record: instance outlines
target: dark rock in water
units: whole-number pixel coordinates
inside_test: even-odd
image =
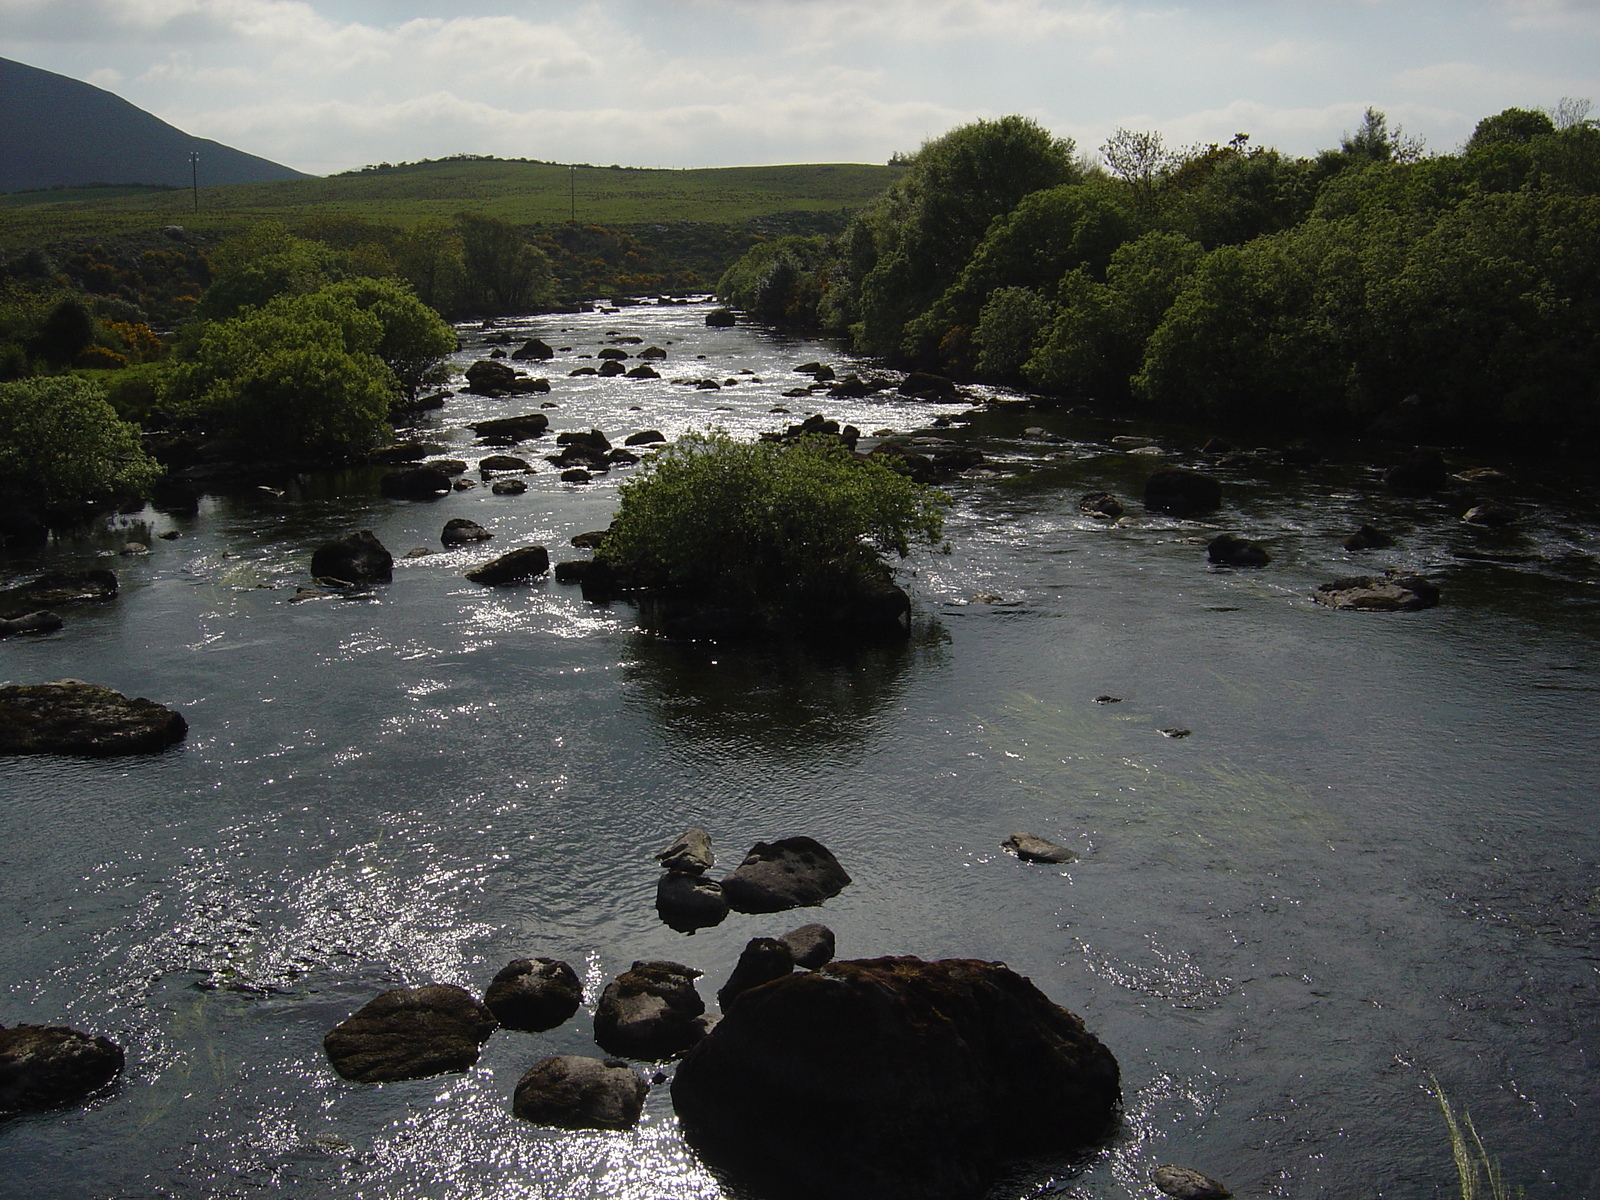
[[[555,350],[539,338],[533,338],[526,341],[523,346],[512,352],[510,356],[513,361],[546,361],[552,359],[555,354]]]
[[[510,455],[496,454],[486,456],[479,461],[479,470],[485,472],[506,472],[510,471],[525,472],[532,470],[531,464],[525,459]]]
[[[587,483],[592,481],[592,473],[584,468],[573,467],[562,471],[559,476],[560,480],[567,483]]]
[[[954,400],[959,398],[959,394],[954,383],[947,378],[923,372],[912,372],[899,384],[898,391],[903,395],[936,400]]]
[[[0,503],[0,546],[16,548],[41,545],[48,542],[49,530],[47,524],[31,509],[18,504]]]
[[[1187,738],[1193,734],[1191,730],[1184,728],[1164,728],[1159,730],[1160,734],[1165,737],[1176,740]]]
[[[0,686],[0,754],[56,754],[103,757],[159,752],[184,739],[188,729],[182,715],[145,698],[131,699],[111,689],[73,680],[61,680],[43,684]]]
[[[1290,465],[1314,465],[1322,461],[1322,453],[1305,440],[1298,440],[1284,447],[1280,457],[1283,462]]]
[[[432,453],[436,453],[443,447],[435,447],[419,442],[396,443],[373,450],[368,456],[368,461],[377,464],[397,465],[401,464],[418,463]]]
[[[112,600],[118,595],[118,579],[110,570],[95,570],[50,572],[16,588],[0,592],[0,617],[14,619],[41,610],[82,602],[100,602]]]
[[[1079,511],[1089,515],[1098,516],[1115,519],[1123,515],[1125,510],[1121,502],[1112,493],[1102,492],[1094,492],[1085,494],[1079,498],[1078,505]]]
[[[19,616],[13,619],[0,618],[0,637],[28,634],[41,634],[54,632],[62,628],[63,620],[58,614],[48,611],[38,611]]]
[[[531,413],[518,416],[475,422],[469,426],[482,441],[500,445],[510,445],[520,441],[535,439],[546,433],[549,428],[549,417],[543,413]]]
[[[1437,491],[1446,486],[1448,475],[1441,450],[1418,446],[1403,462],[1388,469],[1383,476],[1384,483],[1396,492],[1411,494],[1425,494]]]
[[[1002,844],[1002,848],[1014,854],[1024,862],[1055,864],[1068,864],[1076,861],[1078,856],[1074,851],[1027,832],[1012,833]]]
[[[613,378],[623,376],[627,373],[621,362],[614,360],[607,360],[601,364],[597,371],[597,375],[602,378]]]
[[[460,475],[468,469],[468,465],[464,460],[439,458],[426,461],[423,466],[439,471],[447,475]]]
[[[649,445],[666,442],[665,438],[659,431],[651,429],[638,432],[625,439],[624,445],[629,446]]]
[[[1509,477],[1503,472],[1495,468],[1487,467],[1481,467],[1464,470],[1455,474],[1455,478],[1462,481],[1481,485],[1488,484],[1501,484],[1509,481]]]
[[[1223,534],[1211,540],[1207,547],[1207,557],[1209,562],[1216,565],[1245,568],[1264,567],[1270,563],[1271,557],[1260,545],[1229,534]]]
[[[581,584],[584,578],[596,564],[590,560],[572,560],[554,563],[553,576],[557,583],[566,584]]]
[[[474,489],[477,485],[476,481],[466,478],[459,478],[454,481],[453,490],[457,492],[462,492]]]
[[[660,373],[646,364],[640,364],[626,371],[625,376],[631,379],[661,379]]]
[[[443,472],[423,467],[385,474],[380,481],[381,494],[391,498],[417,500],[432,500],[451,491],[452,481]]]
[[[531,579],[549,570],[549,557],[546,548],[538,545],[512,551],[466,572],[465,577],[473,582],[493,586],[509,584]]]
[[[1362,524],[1358,530],[1347,538],[1343,544],[1345,550],[1355,552],[1373,549],[1383,549],[1392,547],[1394,543],[1390,536],[1370,525]]]
[[[495,481],[491,486],[492,493],[496,495],[522,495],[529,489],[527,483],[520,479],[501,479]]]
[[[640,351],[638,357],[642,359],[651,360],[665,360],[668,356],[667,351],[661,347],[653,345]]]
[[[570,541],[575,548],[595,550],[599,549],[604,543],[609,531],[609,527],[605,530],[589,531],[575,535]]]
[[[599,1003],[594,1022],[594,1039],[606,1052],[627,1058],[653,1060],[668,1059],[690,1048],[705,1035],[704,1004],[692,982],[703,973],[677,963],[661,961],[639,961],[605,988]]]
[[[492,533],[474,521],[463,518],[456,518],[447,521],[441,534],[441,543],[447,547],[461,545],[492,538]]]
[[[1461,519],[1468,524],[1494,528],[1511,524],[1521,519],[1521,513],[1509,505],[1493,501],[1472,507]]]
[[[689,1144],[733,1182],[771,1200],[981,1200],[1006,1161],[1092,1146],[1110,1133],[1119,1096],[1119,1069],[1113,1056],[1074,1015],[1050,1002],[1032,983],[997,963],[891,958],[829,964],[814,973],[797,973],[744,995],[679,1067],[671,1091]],[[826,1154],[795,1153],[796,1146],[827,1147]]]
[[[723,880],[723,891],[731,908],[743,913],[765,913],[821,904],[851,883],[851,878],[827,849],[809,837],[796,837],[755,845],[739,867]]]
[[[406,552],[402,557],[404,560],[413,560],[431,556],[435,553],[431,548],[425,547],[414,547]]]
[[[0,1118],[22,1113],[40,1112],[77,1105],[111,1082],[124,1069],[124,1051],[107,1038],[97,1037],[66,1027],[21,1025],[0,1031]]]
[[[1315,602],[1335,609],[1365,611],[1415,611],[1436,606],[1440,599],[1439,589],[1423,577],[1391,573],[1382,577],[1360,576],[1341,579],[1320,586],[1312,596]]]
[[[608,463],[612,465],[633,465],[641,461],[639,456],[629,451],[622,449],[612,449],[606,457]]]
[[[656,909],[663,922],[678,932],[688,933],[720,924],[728,915],[729,906],[722,893],[722,884],[698,874],[669,870],[657,883]]]
[[[517,1117],[542,1125],[565,1129],[626,1130],[636,1126],[650,1085],[625,1062],[577,1056],[554,1056],[543,1059],[522,1076],[515,1089],[512,1109]]]
[[[481,1047],[496,1027],[495,1018],[483,1004],[463,989],[453,985],[431,985],[413,989],[395,989],[381,994],[329,1032],[324,1039],[324,1047],[337,1073],[356,1082],[388,1082],[467,1070],[477,1062]]]
[[[576,1012],[582,1001],[582,984],[568,963],[540,956],[535,959],[515,959],[496,974],[484,997],[484,1004],[504,1028],[534,1032],[540,1032],[559,1027]]]
[[[1122,702],[1122,698],[1109,695],[1109,693],[1095,696],[1093,702],[1097,704],[1113,704]]]
[[[565,431],[557,436],[557,445],[582,448],[598,454],[604,454],[613,448],[605,433],[597,428],[586,431],[579,430]]]
[[[728,980],[717,994],[719,1004],[725,1014],[739,996],[752,989],[793,973],[794,963],[792,952],[782,940],[758,936],[748,942]]]
[[[608,346],[599,350],[596,357],[601,360],[611,360],[620,361],[628,359],[630,357],[628,353],[616,347]]]
[[[733,327],[736,323],[736,316],[732,311],[726,308],[715,308],[705,316],[705,324],[710,327],[717,328]]]
[[[1189,1168],[1167,1164],[1158,1166],[1152,1174],[1151,1181],[1161,1192],[1178,1200],[1228,1200],[1233,1195],[1223,1184]]]
[[[465,372],[468,390],[478,394],[493,396],[503,394],[510,391],[517,378],[513,369],[502,362],[482,358],[470,365]]]
[[[393,557],[370,530],[362,530],[326,544],[314,552],[311,562],[311,574],[318,579],[329,579],[352,585],[360,585],[392,582]]]
[[[836,947],[835,934],[827,926],[813,922],[783,935],[780,939],[789,949],[795,966],[809,970],[816,970],[834,958]]]
[[[1209,513],[1221,506],[1221,486],[1217,480],[1201,473],[1177,468],[1167,468],[1154,472],[1147,481],[1144,496],[1144,504],[1147,509],[1182,516]]]
[[[715,860],[709,835],[705,830],[691,827],[655,856],[665,870],[693,874],[702,874],[713,865]]]

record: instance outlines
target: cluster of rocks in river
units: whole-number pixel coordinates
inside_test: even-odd
[[[692,827],[656,856],[665,870],[657,884],[656,908],[663,921],[677,931],[689,933],[719,924],[733,911],[749,914],[771,913],[818,905],[835,896],[852,882],[850,876],[826,847],[806,836],[756,843],[736,869],[719,882],[704,877],[715,861],[708,832]]]

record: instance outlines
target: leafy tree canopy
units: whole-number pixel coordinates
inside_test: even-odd
[[[142,451],[138,428],[118,417],[96,384],[71,375],[25,379],[0,384],[0,499],[56,507],[105,502],[145,494],[161,473],[161,468]]]

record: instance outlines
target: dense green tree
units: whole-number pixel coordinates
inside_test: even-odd
[[[986,378],[1009,382],[1020,381],[1023,367],[1032,353],[1034,344],[1042,330],[1050,325],[1055,315],[1055,307],[1049,299],[1026,287],[1003,287],[991,292],[980,313],[973,339],[978,350],[976,368]]]
[[[419,300],[408,284],[392,279],[356,277],[327,286],[307,298],[306,311],[332,311],[347,304],[378,319],[382,332],[373,352],[388,366],[406,399],[414,399],[425,384],[442,382],[441,366],[459,344],[455,332],[437,313]]]
[[[102,503],[145,494],[162,469],[142,451],[138,427],[120,419],[97,385],[69,374],[0,383],[0,499],[52,507]]]
[[[1466,146],[1468,153],[1499,143],[1527,144],[1537,137],[1554,133],[1557,127],[1545,112],[1518,108],[1508,108],[1479,122]]]
[[[716,293],[722,300],[760,320],[793,327],[814,327],[820,322],[818,311],[832,257],[828,241],[823,237],[787,236],[751,248],[720,279]]]
[[[456,215],[456,228],[462,247],[464,299],[467,304],[484,313],[504,313],[523,312],[548,303],[553,296],[553,277],[548,256],[527,241],[517,227],[505,221],[479,213],[464,212]]]
[[[394,241],[391,252],[399,274],[412,285],[419,299],[440,313],[450,314],[458,310],[462,301],[465,276],[462,238],[453,225],[441,220],[422,220],[406,230]]]
[[[321,244],[292,235],[282,222],[271,220],[257,223],[246,232],[224,240],[210,256],[212,282],[206,290],[197,309],[197,315],[212,320],[231,318],[247,307],[260,307],[277,297],[311,293],[345,274],[334,252]]]
[[[66,295],[49,310],[28,344],[30,353],[49,366],[59,368],[70,364],[94,343],[96,331],[94,317],[82,299],[74,295]]]

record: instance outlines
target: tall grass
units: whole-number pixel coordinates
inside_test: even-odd
[[[1459,1180],[1462,1200],[1523,1200],[1527,1193],[1521,1187],[1513,1188],[1506,1184],[1498,1161],[1490,1156],[1467,1111],[1463,1110],[1458,1118],[1442,1086],[1430,1071],[1428,1078],[1445,1120]]]

